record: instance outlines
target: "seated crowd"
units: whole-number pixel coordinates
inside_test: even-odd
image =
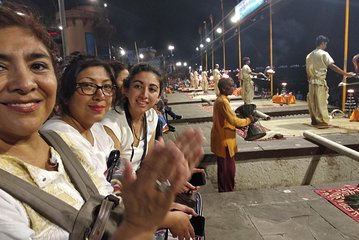
[[[159,120],[158,113],[154,110],[163,90],[163,80],[160,72],[148,64],[137,64],[128,71],[127,66],[117,62],[107,62],[94,57],[74,54],[62,69],[57,69],[56,56],[57,48],[45,29],[32,13],[19,5],[0,3],[0,169],[18,177],[74,207],[79,210],[86,200],[74,185],[73,180],[62,158],[55,147],[44,138],[41,132],[55,131],[69,147],[76,157],[73,161],[79,161],[84,168],[100,194],[117,196],[124,205],[123,219],[112,234],[112,239],[152,239],[162,234],[160,229],[168,229],[173,238],[190,239],[196,237],[189,218],[197,214],[193,209],[174,201],[177,194],[199,190],[187,181],[203,157],[203,135],[199,130],[187,129],[174,143],[155,136]],[[65,230],[36,211],[32,206],[22,202],[0,185],[0,239],[69,239],[72,233]],[[116,150],[119,160],[110,172],[108,159]],[[178,120],[181,116],[174,115]]]

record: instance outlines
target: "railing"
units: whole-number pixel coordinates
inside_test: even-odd
[[[303,134],[304,137],[309,139],[332,150],[336,152],[340,153],[353,159],[357,161],[359,161],[359,152],[349,148],[330,140],[313,133],[308,131],[304,131]]]

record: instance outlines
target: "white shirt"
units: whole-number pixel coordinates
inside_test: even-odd
[[[308,80],[326,80],[327,70],[327,69],[329,65],[334,63],[334,61],[330,55],[329,54],[329,53],[319,48],[317,48],[307,55],[306,60],[306,69],[308,77]]]
[[[245,81],[251,82],[252,80],[252,74],[251,76],[252,71],[250,67],[248,67],[250,66],[246,64],[242,67],[241,74],[242,80]]]
[[[120,154],[121,158],[131,160],[132,151],[133,153],[132,161],[131,161],[134,171],[138,170],[140,166],[141,160],[143,153],[144,145],[144,141],[140,141],[139,145],[137,147],[133,146],[134,140],[131,127],[128,124],[124,110],[120,114],[113,109],[106,113],[106,115],[102,122],[103,125],[111,129],[119,141],[121,145]],[[158,118],[157,114],[155,110],[151,108],[146,112],[147,128],[147,145],[146,154],[148,150],[148,145],[151,139],[155,132],[157,126]],[[143,133],[142,131],[140,139],[144,139]]]
[[[0,240],[15,240],[41,239],[62,240],[68,239],[68,232],[56,225],[43,218],[35,217],[30,226],[30,217],[23,204],[4,191],[0,189]],[[4,155],[0,155],[0,167],[5,170],[25,180],[30,176],[33,183],[41,189],[57,197],[66,202],[75,208],[80,209],[84,202],[80,194],[75,188],[65,171],[62,161],[58,153],[51,147],[51,152],[58,164],[58,171],[48,171],[26,163],[21,160],[14,157]],[[103,186],[103,180],[94,175],[94,170],[88,162],[81,162],[99,190],[100,194],[105,196],[110,194]],[[39,229],[37,231],[33,229],[35,227]],[[27,169],[25,170],[17,170],[19,169]]]
[[[107,159],[111,151],[114,150],[114,144],[111,138],[107,133],[101,123],[95,123],[90,129],[91,133],[93,137],[94,141],[93,145],[86,139],[81,135],[79,131],[60,119],[58,116],[56,116],[46,121],[42,128],[44,130],[51,130],[59,132],[65,133],[71,137],[71,143],[77,145],[78,148],[82,150],[84,155],[93,165],[97,169],[99,173],[103,175],[107,168]]]

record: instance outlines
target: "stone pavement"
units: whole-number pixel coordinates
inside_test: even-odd
[[[357,182],[346,182],[317,185],[299,186],[285,187],[269,189],[245,190],[227,193],[210,192],[208,185],[201,190],[202,193],[204,208],[203,212],[206,218],[206,240],[218,240],[222,239],[231,240],[359,240],[359,223],[349,217],[323,198],[316,194],[313,190],[344,186],[345,184],[354,185],[359,183]]]
[[[208,184],[201,189],[204,203],[204,214],[206,218],[206,240],[218,239],[283,240],[330,240],[359,239],[359,224],[330,203],[313,192],[314,189],[341,187],[347,184],[354,185],[359,183],[359,163],[351,159],[335,154],[331,151],[304,138],[303,131],[310,131],[357,150],[359,149],[359,122],[349,122],[348,118],[334,118],[331,123],[334,127],[327,129],[317,129],[310,126],[310,120],[307,111],[306,102],[299,101],[295,104],[280,106],[264,99],[255,99],[254,103],[260,111],[277,116],[268,121],[259,121],[264,126],[274,132],[278,132],[284,135],[285,140],[254,141],[249,143],[238,136],[238,144],[240,151],[236,156],[237,175],[236,180],[237,191],[228,193],[218,193],[216,187],[216,169],[215,158],[210,151],[209,144],[211,124],[211,106],[204,106],[206,102],[201,102],[202,95],[193,96],[188,93],[177,93],[167,95],[172,108],[177,114],[183,115],[183,119],[170,122],[176,127],[176,132],[164,134],[166,139],[174,139],[188,127],[197,127],[201,128],[207,140],[205,147],[205,157],[202,165],[206,170],[208,177]],[[236,109],[243,102],[237,96],[231,101],[232,109]],[[213,96],[209,95],[210,102],[214,100]]]

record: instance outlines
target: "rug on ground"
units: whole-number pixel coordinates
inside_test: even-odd
[[[346,196],[357,194],[359,193],[359,187],[357,186],[343,186],[345,187],[338,188],[334,188],[322,190],[314,190],[315,193],[326,199],[334,205],[353,219],[358,222],[359,222],[359,211],[358,209],[354,209],[347,204],[344,200]]]
[[[267,133],[267,135],[262,138],[256,140],[259,141],[276,140],[280,139],[284,140],[285,139],[282,134],[278,133],[279,132],[274,132],[260,124],[259,122],[255,123],[257,128],[261,131]],[[245,127],[236,129],[237,135],[244,139],[247,135],[248,130],[248,126]]]

